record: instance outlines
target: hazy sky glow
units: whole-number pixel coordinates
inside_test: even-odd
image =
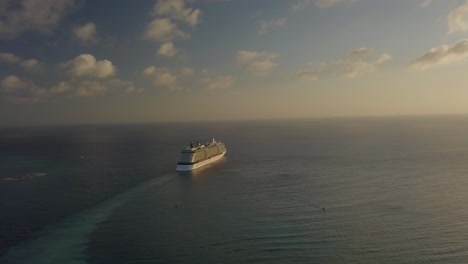
[[[0,125],[139,122],[346,116],[468,113],[468,0],[248,0],[182,0],[138,1],[107,0],[99,1],[73,0],[0,0]]]

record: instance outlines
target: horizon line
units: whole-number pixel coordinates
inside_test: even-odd
[[[468,113],[442,113],[438,114],[434,113],[435,114],[415,114],[371,115],[360,115],[338,116],[329,116],[293,117],[262,118],[228,119],[198,120],[176,120],[154,121],[150,121],[106,122],[99,122],[55,123],[33,124],[24,124],[0,125],[0,129],[17,128],[30,128],[53,127],[63,127],[86,126],[108,126],[131,125],[150,125],[165,124],[169,125],[180,124],[205,123],[215,123],[238,122],[252,122],[259,121],[257,122],[279,121],[322,120],[345,119],[354,119],[393,118],[404,118],[427,117],[468,117]]]

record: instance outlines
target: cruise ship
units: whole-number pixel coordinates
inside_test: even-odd
[[[194,144],[190,143],[190,146],[185,149],[181,151],[181,156],[180,160],[177,164],[176,171],[188,171],[196,169],[202,167],[218,160],[222,158],[226,153],[226,148],[224,144],[219,141],[214,140],[213,138],[212,142],[205,144],[205,145],[198,143],[194,146]]]

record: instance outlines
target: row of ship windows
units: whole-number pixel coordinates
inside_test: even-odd
[[[220,146],[219,151],[217,149],[213,149],[201,152],[198,152],[194,154],[193,162],[213,156],[226,150],[225,149],[225,148]],[[192,162],[191,158],[193,154],[189,153],[182,153],[182,155],[180,161],[181,162]]]

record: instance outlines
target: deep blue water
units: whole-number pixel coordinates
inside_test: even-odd
[[[0,263],[310,263],[467,263],[468,253],[468,117],[435,117],[375,118],[232,122],[106,126],[82,126],[0,129]],[[177,173],[174,169],[181,149],[191,141],[208,141],[213,137],[221,139],[228,148],[228,155],[216,165],[191,173]]]

